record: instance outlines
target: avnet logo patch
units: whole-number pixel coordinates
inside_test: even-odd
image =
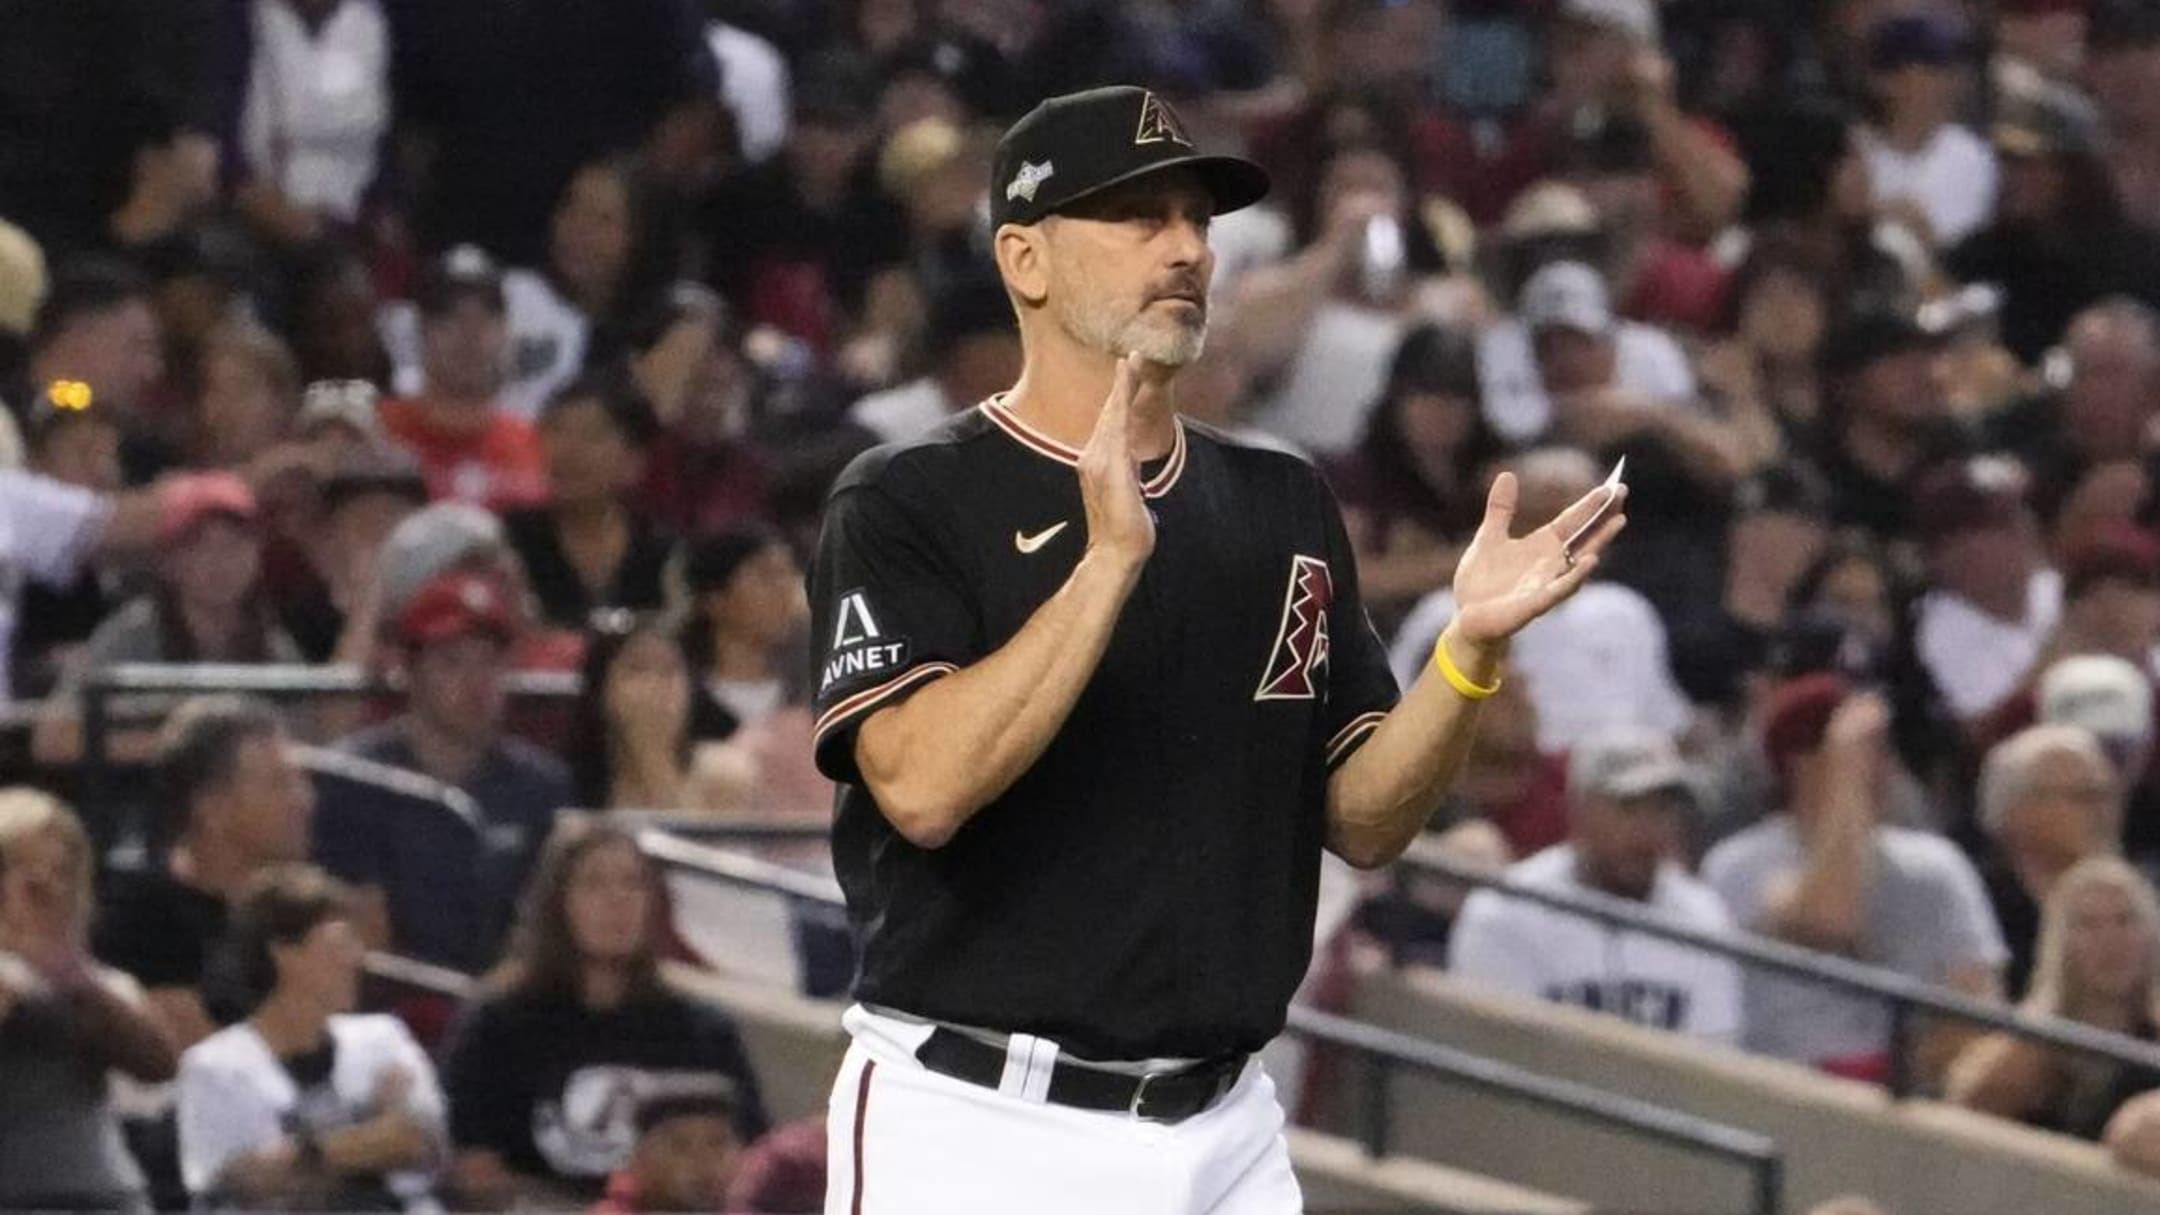
[[[863,592],[853,590],[842,597],[836,616],[834,635],[821,677],[820,694],[839,683],[861,676],[901,671],[905,667],[908,655],[907,638],[888,636],[880,626]]]

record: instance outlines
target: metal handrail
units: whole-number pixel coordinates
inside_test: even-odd
[[[1917,1011],[1970,1023],[2020,1038],[2160,1072],[2160,1045],[2060,1018],[2038,1018],[1922,982],[1893,971],[1750,934],[1719,934],[1677,924],[1646,909],[1642,904],[1589,891],[1563,892],[1534,889],[1509,880],[1504,874],[1448,857],[1422,839],[1401,859],[1400,868],[1426,871],[1457,883],[1533,903],[1561,913],[1675,943],[1808,982],[1882,1000],[1891,1007],[1892,1061],[1889,1088],[1895,1097],[1911,1096],[1913,1086],[1908,1060],[1912,1014]]]
[[[1408,1068],[1583,1120],[1607,1124],[1648,1139],[1740,1165],[1750,1173],[1752,1211],[1757,1215],[1777,1215],[1783,1199],[1783,1155],[1771,1138],[1637,1099],[1531,1071],[1454,1048],[1303,1006],[1291,1007],[1287,1027],[1293,1034],[1358,1052],[1366,1058],[1385,1060],[1389,1067],[1367,1069],[1363,1142],[1369,1156],[1386,1155],[1392,1069]]]
[[[404,682],[393,673],[377,673],[351,665],[193,663],[119,663],[89,671],[82,685],[83,692],[122,693],[240,693],[274,698],[402,692]],[[577,695],[581,683],[577,672],[539,671],[512,671],[505,675],[504,688],[514,697],[565,698]]]
[[[1777,1215],[1782,1202],[1783,1160],[1773,1141],[1760,1135],[1631,1098],[1531,1072],[1414,1037],[1309,1008],[1292,1007],[1286,1029],[1296,1035],[1357,1053],[1368,1061],[1366,1117],[1362,1144],[1375,1159],[1387,1153],[1391,1107],[1388,1097],[1391,1073],[1401,1067],[1433,1074],[1662,1142],[1741,1164],[1751,1172],[1753,1215]],[[640,849],[661,864],[742,886],[835,906],[845,903],[837,882],[649,829],[638,833]]]

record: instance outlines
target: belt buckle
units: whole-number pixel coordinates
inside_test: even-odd
[[[1168,1078],[1173,1073],[1149,1073],[1141,1076],[1133,1091],[1133,1095],[1128,1107],[1128,1116],[1137,1120],[1167,1125],[1171,1124],[1174,1120],[1167,1117],[1152,1116],[1142,1111],[1147,1102],[1147,1095],[1150,1085],[1160,1079]]]

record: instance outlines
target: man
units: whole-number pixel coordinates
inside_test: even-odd
[[[1868,307],[1834,321],[1817,352],[1824,396],[1821,449],[1815,454],[1818,467],[1835,490],[1834,521],[1841,527],[1860,527],[1886,543],[1901,538],[1908,530],[1912,482],[1934,462],[1956,452],[1962,444],[1948,411],[1940,335],[1927,331],[1908,313]]]
[[[1791,681],[1771,694],[1761,740],[1782,788],[1783,810],[1728,838],[1707,854],[1701,872],[1744,929],[1818,950],[1842,954],[1978,998],[2000,1001],[2006,949],[1979,877],[1961,851],[1942,837],[1881,824],[1894,757],[1889,740],[1890,710],[1879,694],[1856,692],[1842,676],[1816,673]],[[1744,990],[1747,1047],[1756,1051],[1879,1082],[1889,1074],[1890,1020],[1881,1002],[1757,971],[1747,975]],[[1937,1075],[1970,1034],[1948,1025],[1923,1028],[1914,1075]]]
[[[1969,72],[1970,46],[1945,16],[1913,12],[1887,18],[1871,33],[1870,85],[1880,119],[1857,133],[1876,205],[1891,218],[1905,222],[1915,235],[1937,249],[1954,245],[1988,222],[1996,199],[1997,164],[1992,150],[1981,138],[1955,120]]]
[[[145,410],[147,394],[165,373],[163,334],[148,280],[127,264],[107,259],[87,259],[60,270],[40,308],[29,339],[26,386],[9,397],[23,407],[56,382],[74,382],[86,385],[101,411],[121,428],[128,445],[136,448],[164,446]],[[130,451],[138,465],[144,463],[144,455]]]
[[[1299,1211],[1271,1083],[1249,1056],[1277,1035],[1309,958],[1321,848],[1367,868],[1391,861],[1419,832],[1469,750],[1478,700],[1494,690],[1509,634],[1574,592],[1621,521],[1614,510],[1571,559],[1562,540],[1620,497],[1596,493],[1523,539],[1508,539],[1518,487],[1503,475],[1454,580],[1461,608],[1424,674],[1401,702],[1358,600],[1355,572],[1337,511],[1313,468],[1283,453],[1239,446],[1177,418],[1174,381],[1206,336],[1209,218],[1260,199],[1267,178],[1248,161],[1197,154],[1173,110],[1144,89],[1107,88],[1056,98],[1031,111],[1000,140],[991,192],[997,262],[1019,316],[1027,363],[1013,391],[905,446],[878,449],[853,464],[833,490],[812,585],[819,653],[817,761],[841,785],[833,853],[862,949],[850,1048],[831,1103],[829,1212]]]
[[[2076,726],[2043,724],[2028,728],[1988,751],[1978,782],[1978,817],[1991,848],[1981,870],[2009,951],[2005,975],[2007,991],[2022,992],[2031,973],[2040,929],[2040,909],[2059,878],[2081,859],[2118,852],[2124,809],[2122,784],[2094,736]]]
[[[2025,500],[2026,481],[2022,468],[2005,458],[1980,457],[1944,464],[1928,474],[1917,487],[1912,512],[1930,587],[1917,606],[1914,644],[1919,657],[1956,719],[1975,723],[2011,697],[2032,669],[2062,615],[2063,580],[2046,562],[2035,522]]]
[[[105,892],[95,924],[94,947],[97,956],[140,981],[173,1042],[185,1048],[207,1036],[233,1012],[206,980],[216,945],[224,936],[230,905],[253,877],[272,865],[306,859],[314,803],[311,786],[295,762],[291,743],[277,714],[266,705],[234,697],[200,697],[183,704],[166,722],[159,759],[160,791],[171,816],[165,828],[176,834],[162,859],[147,870],[116,874]]]
[[[606,1197],[594,1207],[592,1215],[639,1215],[646,1212],[718,1212],[723,1210],[744,1147],[736,1131],[737,1104],[732,1085],[718,1075],[707,1076],[692,1074],[661,1087],[641,1101],[634,1116],[638,1142],[629,1164],[610,1177]]]
[[[1741,975],[1734,962],[1656,938],[1622,932],[1487,888],[1467,899],[1451,939],[1449,970],[1473,982],[1515,993],[1616,1015],[1636,1024],[1736,1044],[1741,1032]],[[1670,859],[1683,851],[1683,821],[1694,799],[1685,767],[1668,735],[1626,727],[1600,733],[1577,747],[1569,762],[1570,839],[1509,868],[1509,883],[1554,894],[1594,893],[1639,903],[1678,926],[1721,935],[1733,931],[1730,917],[1718,896]]]
[[[2051,391],[2021,399],[1987,420],[1986,433],[1992,447],[2017,454],[2035,473],[2035,506],[2048,518],[2095,466],[2132,457],[2143,449],[2160,383],[2160,318],[2151,307],[2126,296],[2113,296],[2080,312],[2062,336],[2061,355],[2048,363]]]
[[[82,645],[118,603],[118,589],[105,571],[85,566],[54,587],[34,580],[23,587],[20,616],[8,678],[13,691],[26,698],[41,698],[53,689],[64,670],[73,665]],[[107,411],[94,406],[76,408],[57,400],[50,384],[30,401],[23,429],[28,470],[39,476],[95,493],[112,493],[121,488],[120,433]],[[59,390],[67,401],[79,400],[72,389]]]
[[[400,952],[473,972],[493,963],[520,893],[557,811],[573,802],[568,773],[559,759],[503,731],[508,653],[524,627],[505,579],[493,573],[454,568],[424,586],[396,616],[392,630],[403,655],[409,702],[403,716],[345,741],[339,748],[363,760],[422,776],[411,794],[385,793],[378,784],[341,781],[325,792],[315,854],[317,861],[376,900],[387,914],[389,938]]]
[[[476,248],[464,245],[437,259],[416,293],[422,382],[413,396],[383,402],[379,413],[385,434],[419,459],[434,498],[467,502],[497,510],[541,503],[546,496],[544,459],[532,425],[498,407],[506,369],[508,337],[503,280],[493,261]]]

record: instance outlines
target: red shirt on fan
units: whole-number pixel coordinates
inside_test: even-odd
[[[543,503],[547,497],[547,477],[543,451],[534,428],[522,418],[493,410],[479,426],[446,426],[417,399],[393,399],[379,405],[379,419],[386,435],[419,461],[432,499],[463,501],[498,511]]]

